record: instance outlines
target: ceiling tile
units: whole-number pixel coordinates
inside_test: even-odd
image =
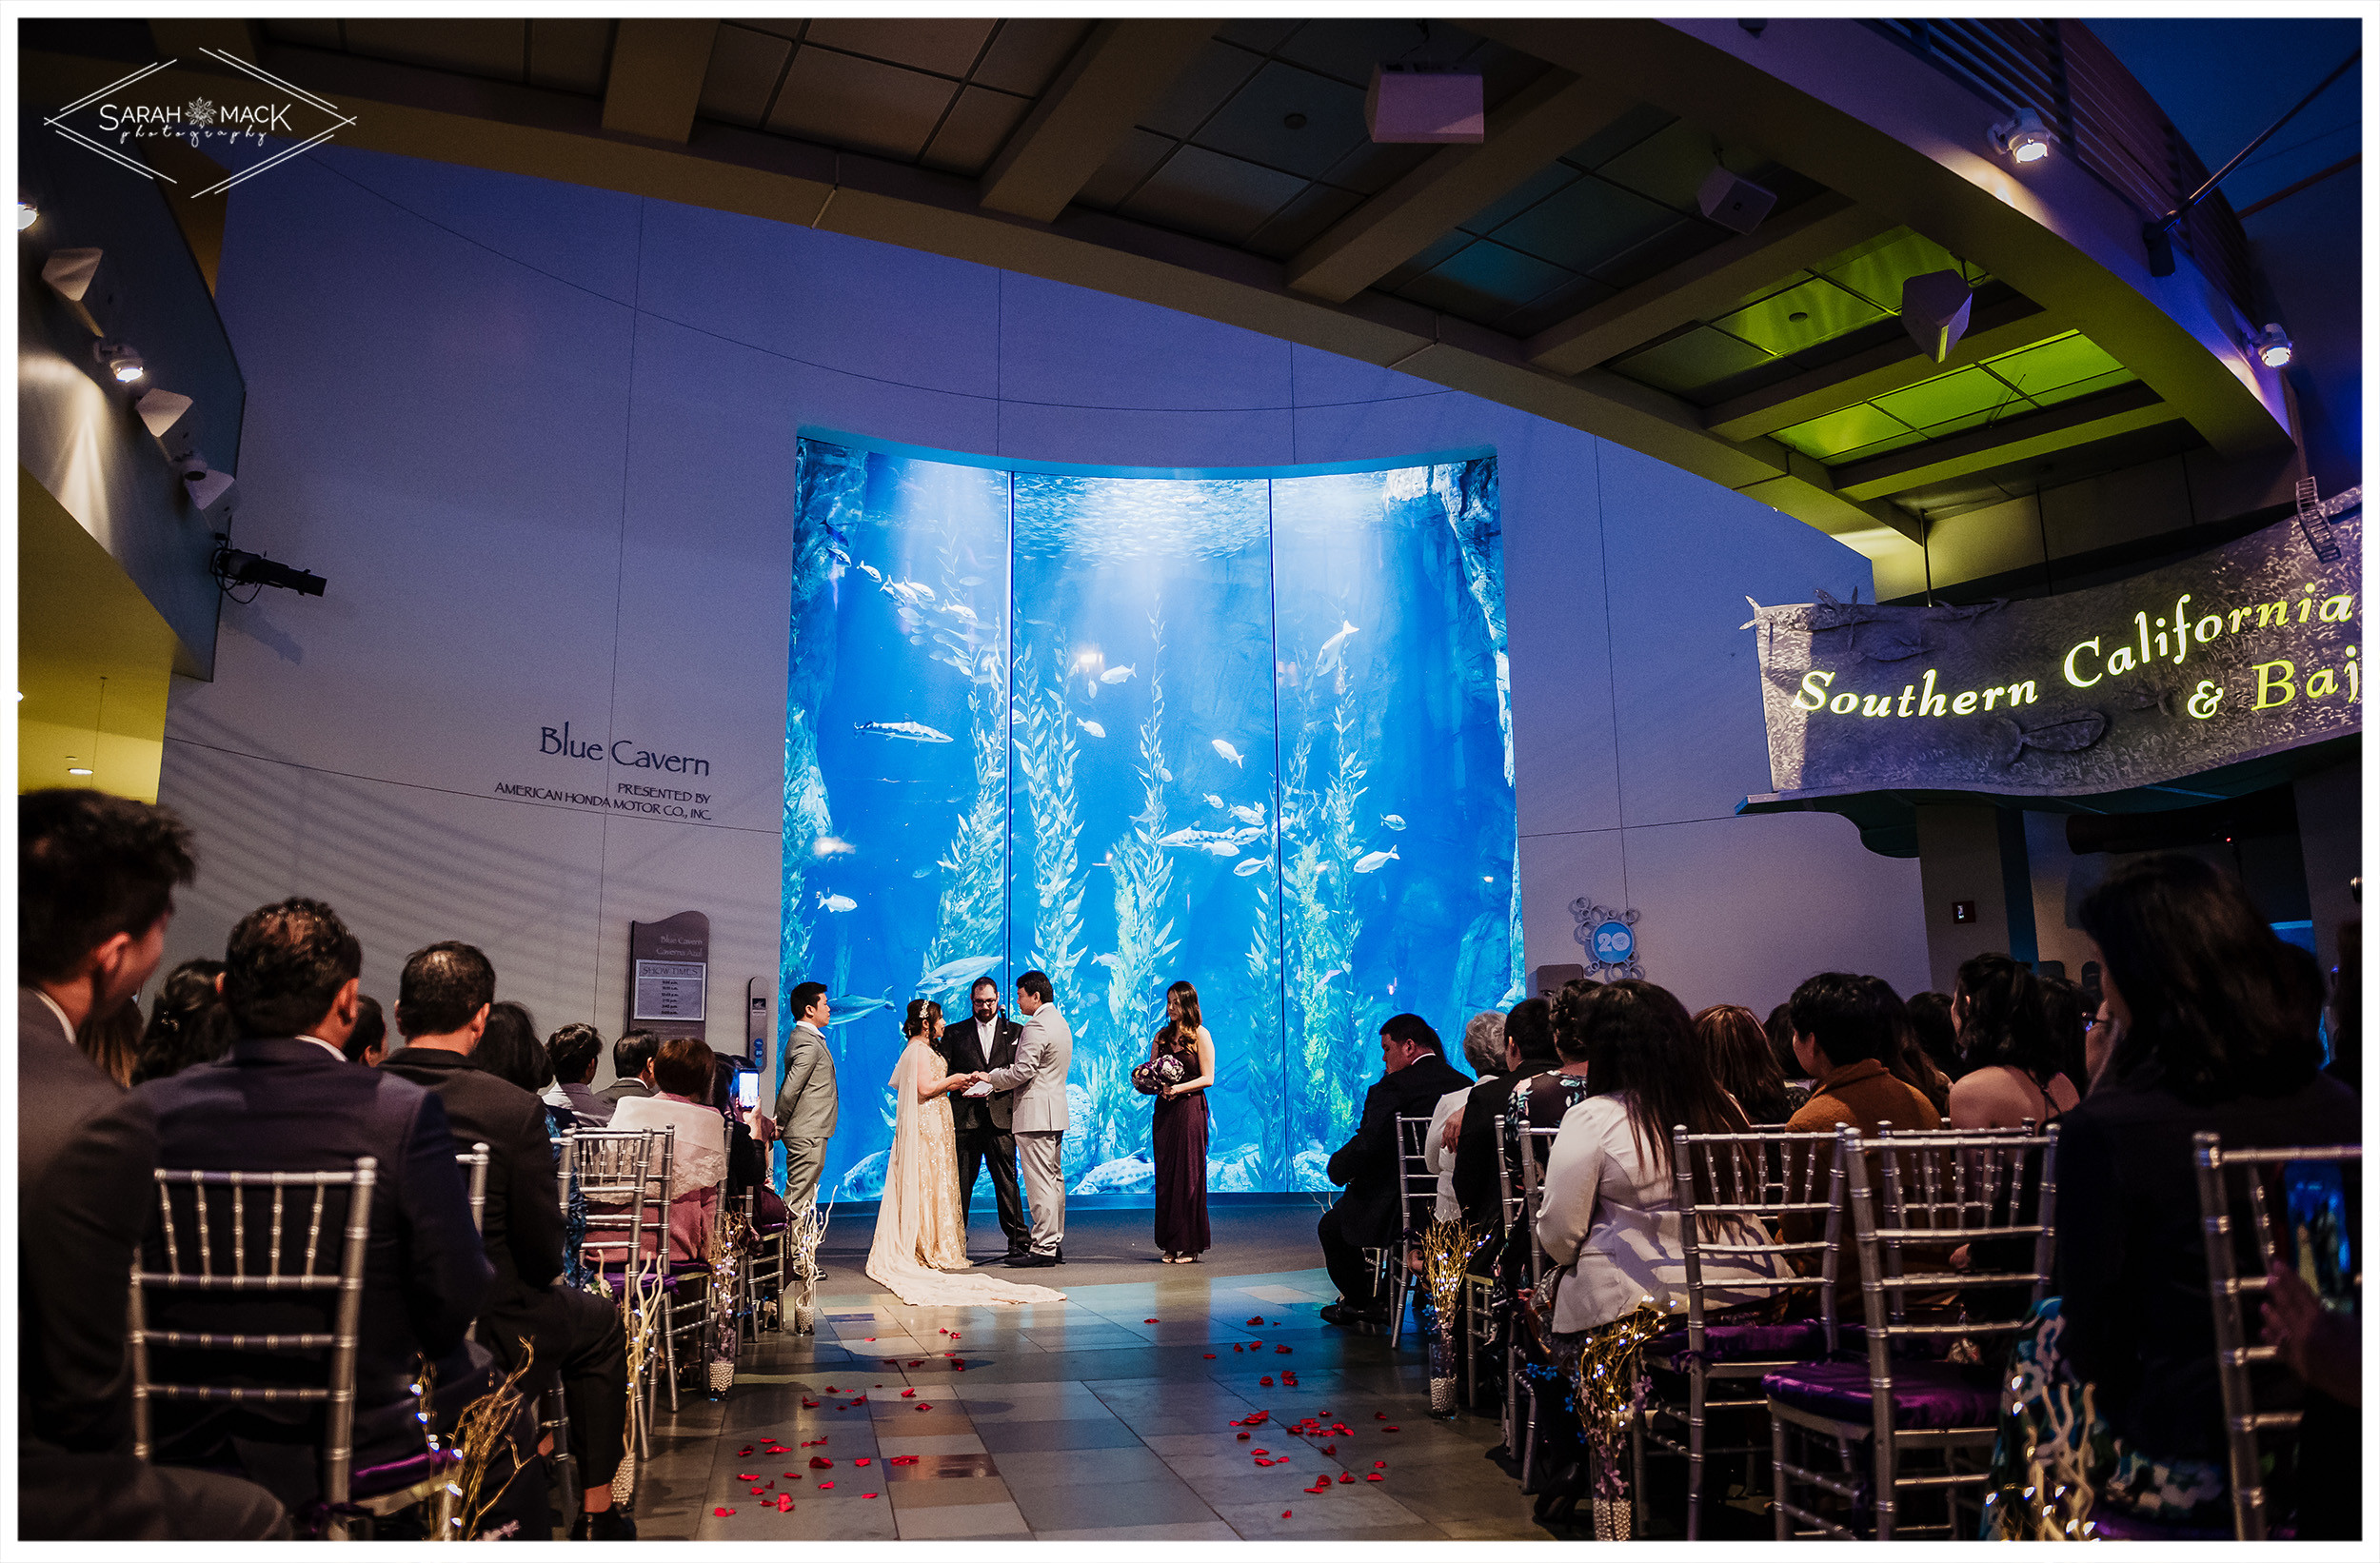
[[[1568,280],[1566,272],[1537,258],[1484,239],[1468,245],[1447,260],[1398,289],[1400,296],[1478,324],[1492,325]]]
[[[2128,370],[2120,368],[2057,387],[2031,392],[2031,401],[2045,406],[2092,395],[2134,383],[2138,376]]]
[[[369,18],[347,20],[345,25],[347,49],[372,57],[517,82],[525,78],[526,23],[520,20]]]
[[[1697,218],[1680,216],[1668,227],[1626,251],[1594,267],[1593,275],[1615,289],[1630,287],[1653,278],[1690,258],[1711,248],[1732,236],[1724,229]]]
[[[822,143],[875,152],[905,161],[917,158],[958,89],[941,78],[805,45],[798,50],[766,125],[770,130]]]
[[[1180,143],[1137,128],[1124,137],[1099,170],[1087,181],[1075,199],[1081,204],[1110,210],[1128,197],[1139,185]]]
[[[976,84],[1034,98],[1045,90],[1091,30],[1093,22],[1061,18],[1011,18],[1003,21],[970,79]]]
[[[1483,96],[1485,107],[1491,111],[1552,69],[1547,62],[1497,42],[1483,39],[1459,61],[1463,69],[1478,71],[1483,77]]]
[[[1911,277],[1941,269],[1961,270],[1959,259],[1938,245],[1904,228],[1880,238],[1880,242],[1861,247],[1849,258],[1827,261],[1815,269],[1890,312],[1899,312],[1902,284]]]
[[[1712,324],[1778,355],[1790,353],[1884,317],[1884,310],[1819,277],[1722,317]]]
[[[2013,394],[2005,383],[1982,367],[1969,366],[1872,398],[1876,406],[1913,426],[1924,427],[1998,406],[2013,399]]]
[[[1545,165],[1477,213],[1461,222],[1460,227],[1477,234],[1487,234],[1582,177],[1577,169],[1558,161]]]
[[[1368,88],[1375,67],[1393,64],[1454,66],[1478,47],[1478,35],[1443,23],[1380,19],[1333,19],[1306,21],[1275,51],[1279,57],[1360,88]]]
[[[1252,76],[1263,62],[1260,56],[1218,40],[1211,40],[1153,107],[1138,122],[1143,127],[1178,140],[1186,140]]]
[[[1299,178],[1187,144],[1177,149],[1121,208],[1124,214],[1175,229],[1233,244],[1242,243],[1306,187]]]
[[[1498,327],[1513,336],[1525,338],[1602,303],[1614,295],[1616,290],[1591,278],[1566,277],[1565,281],[1503,320]]]
[[[1858,447],[1838,451],[1829,459],[1831,465],[1848,465],[1922,443],[1927,439],[1936,436],[1937,431],[1931,430],[1921,433],[1911,429]]]
[[[759,129],[794,46],[782,37],[748,30],[733,24],[721,25],[698,104],[698,115],[706,119]]]
[[[1407,262],[1383,276],[1375,286],[1381,291],[1396,292],[1406,283],[1438,266],[1466,246],[1476,241],[1474,235],[1458,228],[1445,232]]]
[[[1668,340],[1613,363],[1610,368],[1625,377],[1677,394],[1685,394],[1767,362],[1770,356],[1754,346],[1706,326],[1697,326]]]
[[[2048,391],[2123,368],[2120,363],[2085,336],[2070,333],[1986,361],[1993,371],[2029,395]]]
[[[1677,221],[1676,212],[1595,177],[1581,177],[1493,231],[1491,237],[1572,270],[1588,273],[1665,230]]]
[[[1247,240],[1246,247],[1269,258],[1285,259],[1317,238],[1333,224],[1361,204],[1361,197],[1353,192],[1322,184],[1312,184]]]
[[[974,177],[984,170],[1031,107],[1030,99],[969,85],[962,89],[922,160],[925,167]]]
[[[1697,193],[1703,181],[1720,163],[1716,138],[1701,127],[1680,120],[1607,160],[1596,169],[1602,177],[1682,212],[1697,210]]]
[[[1258,53],[1272,53],[1300,24],[1298,20],[1273,17],[1255,17],[1231,20],[1219,27],[1215,36]]]
[[[1563,155],[1563,160],[1585,169],[1595,168],[1673,124],[1676,117],[1647,104],[1637,104],[1625,109],[1611,123]]]
[[[1360,90],[1278,61],[1267,63],[1216,112],[1191,140],[1198,146],[1318,180],[1355,148],[1366,144]],[[1286,122],[1294,118],[1303,122],[1294,129]]]
[[[1911,432],[1905,425],[1865,403],[1776,431],[1772,437],[1802,453],[1823,461],[1885,441],[1898,440]]]
[[[615,23],[605,19],[535,18],[529,21],[529,81],[533,86],[597,95],[605,91],[608,58]]]
[[[889,63],[957,78],[965,77],[979,57],[995,23],[989,18],[893,19],[843,17],[811,19],[803,42],[843,50]]]
[[[339,49],[344,47],[339,23],[336,19],[276,18],[265,19],[263,26],[267,36],[275,41],[326,49]]]
[[[767,19],[735,18],[735,25],[768,33],[797,44],[802,40],[808,24],[807,19]]]
[[[1372,144],[1367,134],[1323,174],[1323,182],[1366,195],[1377,194],[1433,157],[1440,148],[1437,146],[1422,144]]]

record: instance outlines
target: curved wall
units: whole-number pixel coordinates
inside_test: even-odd
[[[1524,914],[1530,964],[1576,960],[1571,900],[1638,908],[1644,970],[1693,1004],[1736,999],[1765,1010],[1812,970],[1846,965],[1922,987],[1927,966],[1915,863],[1871,857],[1834,815],[1733,818],[1735,801],[1769,785],[1755,663],[1743,604],[1872,589],[1864,559],[1773,510],[1587,435],[1393,373],[1155,307],[864,241],[567,186],[325,147],[236,188],[217,298],[248,380],[237,542],[328,577],[327,595],[225,604],[213,683],[176,683],[160,797],[198,826],[205,862],[173,930],[169,959],[213,951],[246,909],[298,892],[336,904],[366,944],[366,990],[390,1000],[404,954],[440,937],[478,941],[544,1028],[587,1018],[611,1036],[624,1019],[627,924],[698,907],[712,918],[713,1039],[733,1045],[743,981],[774,974],[795,432],[806,424],[985,456],[1133,466],[1281,466],[1493,445],[1500,458]],[[610,761],[618,749],[700,758],[706,773],[660,776]],[[564,724],[608,746],[596,762],[543,752]],[[702,802],[619,794],[624,783],[702,794]]]

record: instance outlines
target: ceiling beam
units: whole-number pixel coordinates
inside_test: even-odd
[[[204,68],[208,63],[203,51],[210,48],[255,64],[259,58],[260,25],[252,20],[178,17],[149,19],[149,27],[160,58],[188,61]]]
[[[1852,500],[1877,500],[1933,484],[2183,418],[2182,412],[2163,402],[2150,386],[2134,385],[1883,455],[1873,460],[1833,469],[1835,491]]]
[[[1482,144],[1444,147],[1388,188],[1370,198],[1290,260],[1284,271],[1289,287],[1337,303],[1350,299],[1595,133],[1636,107],[1633,100],[1601,82],[1555,68],[1488,115]]]
[[[681,145],[688,140],[720,24],[717,20],[646,18],[619,21],[606,80],[601,124],[606,129]]]
[[[1212,20],[1106,20],[1096,25],[981,178],[981,205],[990,209],[1046,223],[1057,219],[1126,135],[1209,42],[1218,24]]]
[[[1577,373],[1689,323],[1724,313],[1748,294],[1895,225],[1840,195],[1826,191],[1769,219],[1751,233],[1735,236],[1535,335],[1523,349],[1532,361],[1556,373]]]
[[[1969,329],[1943,363],[1937,365],[1903,335],[1710,408],[1704,425],[1725,439],[1743,440],[1769,433],[2056,335],[2070,328],[2069,322],[2023,298],[2013,298],[1973,312]]]

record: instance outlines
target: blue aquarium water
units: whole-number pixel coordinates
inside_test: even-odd
[[[1325,1187],[1321,1161],[1352,1131],[1378,1065],[1378,1025],[1399,1010],[1421,1013],[1456,1051],[1468,1016],[1519,998],[1521,950],[1496,467],[1493,456],[1353,472],[1135,476],[985,464],[805,437],[800,444],[787,716],[781,996],[803,979],[828,984],[843,1110],[823,1185],[843,1197],[873,1198],[881,1189],[901,1018],[912,998],[934,998],[956,1022],[978,976],[992,976],[1011,1008],[1017,974],[1043,970],[1075,1034],[1064,1172],[1078,1193],[1147,1192],[1151,1101],[1130,1088],[1176,979],[1194,982],[1218,1048],[1219,1086],[1211,1093],[1210,1189],[1247,1192]]]

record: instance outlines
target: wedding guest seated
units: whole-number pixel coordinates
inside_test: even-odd
[[[652,1096],[654,1092],[651,1077],[652,1062],[661,1039],[650,1032],[638,1030],[623,1033],[614,1042],[612,1052],[616,1079],[598,1093],[615,1105],[632,1098]]]
[[[2093,1091],[2061,1119],[2057,1175],[2057,1280],[2066,1363],[2094,1389],[2095,1408],[2117,1442],[2118,1461],[2100,1500],[2188,1523],[2230,1524],[2225,1436],[2192,1136],[2211,1130],[2227,1149],[2360,1142],[2361,1117],[2354,1094],[2323,1072],[2314,996],[2304,992],[2285,948],[2235,880],[2193,858],[2163,854],[2123,866],[2082,901],[2077,919],[2103,965],[2104,997],[2123,1031]],[[2309,1389],[2298,1446],[2296,1534],[2305,1539],[2352,1537],[2359,1515],[2359,1422],[2333,1399]]]
[[[251,912],[229,934],[222,994],[240,1036],[224,1058],[142,1086],[134,1093],[157,1117],[160,1165],[177,1169],[347,1172],[361,1156],[377,1158],[355,1363],[354,1464],[360,1470],[422,1454],[425,1445],[412,1389],[423,1357],[436,1373],[436,1411],[441,1426],[495,1381],[489,1354],[464,1337],[486,1296],[492,1274],[473,1224],[454,1139],[438,1097],[408,1078],[349,1064],[341,1048],[356,1021],[361,947],[331,907],[297,898]],[[316,1496],[320,1407],[252,1400],[237,1403],[164,1401],[156,1409],[161,1458],[190,1463],[235,1462],[294,1507]],[[159,1293],[149,1317],[155,1327],[188,1332],[312,1333],[327,1328],[319,1294]],[[284,1354],[240,1358],[153,1351],[158,1376],[262,1388],[321,1383],[321,1363]],[[249,1265],[267,1269],[268,1220],[248,1223]],[[150,1233],[151,1262],[164,1264],[158,1234]]]
[[[2086,1034],[2090,1018],[2099,1000],[2076,982],[2060,975],[2039,978],[2045,1014],[2058,1073],[2063,1075],[2079,1096],[2088,1082]]]
[[[1339,1325],[1380,1326],[1386,1323],[1385,1307],[1377,1291],[1375,1272],[1362,1251],[1391,1247],[1403,1225],[1401,1163],[1397,1118],[1426,1117],[1439,1098],[1471,1082],[1444,1061],[1439,1037],[1419,1016],[1402,1013],[1384,1021],[1379,1031],[1385,1078],[1369,1088],[1357,1133],[1328,1159],[1327,1176],[1346,1191],[1317,1224],[1325,1264],[1340,1296],[1319,1312],[1324,1320]]]
[[[495,1276],[479,1316],[479,1337],[510,1371],[533,1349],[530,1382],[543,1391],[559,1383],[567,1397],[570,1443],[583,1486],[573,1537],[633,1539],[633,1524],[613,1510],[611,1480],[623,1455],[626,1387],[625,1342],[620,1312],[603,1297],[563,1284],[564,1229],[546,1105],[520,1082],[536,1076],[528,1047],[543,1053],[519,1005],[492,1005],[495,973],[484,954],[469,944],[448,941],[430,945],[409,956],[402,972],[395,1014],[407,1046],[387,1058],[382,1072],[425,1086],[443,1102],[457,1145],[485,1142],[489,1155],[480,1237]]]
[[[545,1046],[539,1039],[533,1018],[525,1006],[513,1001],[500,1000],[490,1003],[486,1025],[472,1057],[474,1064],[537,1098],[546,1118],[549,1136],[557,1141],[562,1133],[576,1126],[575,1115],[565,1106],[558,1106],[544,1099],[556,1079]]]
[[[2080,1098],[2078,1091],[2060,1069],[2060,1049],[2052,1032],[2047,999],[2041,980],[2025,965],[2003,954],[1984,954],[1970,959],[1959,967],[1953,1009],[1966,1070],[1950,1092],[1948,1118],[1957,1129],[2013,1128],[2028,1120],[2041,1126],[2055,1120]]]
[[[1433,1206],[1433,1219],[1443,1222],[1458,1220],[1463,1213],[1453,1187],[1456,1153],[1462,1110],[1477,1086],[1468,1084],[1443,1095],[1433,1109],[1426,1139],[1426,1163],[1438,1179],[1438,1191]],[[1463,1041],[1464,1058],[1481,1084],[1497,1078],[1505,1068],[1504,1014],[1486,1010],[1474,1016],[1466,1025]],[[1419,1256],[1413,1256],[1417,1270]]]
[[[367,995],[359,995],[357,1022],[342,1050],[349,1061],[367,1067],[378,1067],[386,1055],[387,1023],[383,1007],[379,1000]]]
[[[218,985],[223,962],[198,957],[176,965],[161,984],[140,1041],[130,1083],[136,1085],[169,1076],[189,1065],[221,1057],[231,1041],[228,1018],[222,1015]]]
[[[129,1006],[160,960],[175,885],[191,881],[195,868],[188,831],[165,809],[84,789],[30,792],[20,799],[17,1215],[19,1263],[16,1377],[18,1418],[17,1538],[27,1541],[260,1540],[289,1533],[282,1505],[259,1487],[231,1476],[160,1467],[132,1455],[128,1336],[129,1279],[152,1201],[158,1140],[149,1104],[103,1074],[73,1043],[76,1027],[92,1013]]]
[[[1739,1005],[1716,1005],[1704,1009],[1693,1018],[1695,1035],[1708,1068],[1753,1124],[1782,1124],[1791,1115],[1784,1075],[1777,1065],[1762,1023],[1750,1008]]]
[[[599,1066],[604,1045],[599,1031],[590,1024],[576,1022],[560,1027],[547,1040],[546,1049],[556,1081],[545,1098],[548,1104],[569,1110],[579,1127],[601,1128],[607,1126],[616,1109],[617,1102],[590,1086]]]
[[[1505,1230],[1500,1155],[1495,1139],[1497,1118],[1507,1113],[1513,1091],[1517,1082],[1562,1067],[1555,1047],[1549,999],[1539,997],[1522,999],[1506,1016],[1503,1035],[1504,1059],[1494,1078],[1483,1075],[1460,1112],[1453,1189],[1466,1222],[1477,1232],[1501,1237]]]
[[[612,1129],[675,1129],[675,1150],[669,1195],[670,1258],[678,1262],[704,1257],[727,1171],[727,1141],[723,1116],[707,1102],[715,1073],[713,1050],[698,1039],[672,1038],[662,1040],[650,1065],[656,1095],[622,1099],[608,1126]]]
[[[1953,1017],[1954,1001],[1953,996],[1931,990],[1914,994],[1906,1000],[1905,1009],[1919,1044],[1935,1068],[1955,1085],[1967,1068],[1960,1057],[1957,1026]]]

